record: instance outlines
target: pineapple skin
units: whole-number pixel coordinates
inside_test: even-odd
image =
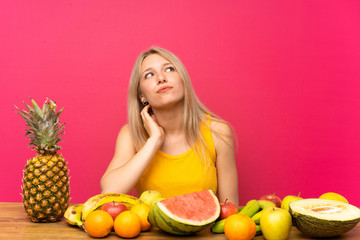
[[[22,197],[25,210],[32,222],[54,222],[60,220],[68,207],[69,203],[70,190],[69,187],[69,178],[67,164],[61,154],[49,155],[43,155],[39,154],[33,158],[28,160],[24,170],[23,183],[23,192]]]

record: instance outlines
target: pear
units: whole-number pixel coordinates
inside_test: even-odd
[[[289,211],[289,204],[293,201],[303,199],[300,197],[300,193],[299,192],[298,196],[290,195],[287,196],[282,200],[281,207],[282,208],[288,211]]]
[[[154,203],[160,200],[162,200],[162,196],[160,192],[153,190],[147,190],[142,193],[140,197],[140,201],[147,204],[151,207]]]
[[[260,206],[261,209],[264,209],[270,207],[276,207],[275,203],[267,200],[258,200],[258,202]]]

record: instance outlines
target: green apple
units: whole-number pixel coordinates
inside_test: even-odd
[[[289,212],[284,209],[275,207],[272,208],[267,208],[262,215],[260,219],[260,224],[261,230],[265,239],[270,240],[283,240],[287,239],[290,233],[292,225],[292,218]]]
[[[303,199],[300,196],[300,192],[298,196],[290,195],[287,196],[282,200],[281,207],[282,208],[288,211],[289,211],[289,206],[290,202],[297,200]]]
[[[162,197],[161,193],[157,191],[153,190],[147,190],[142,193],[140,197],[140,201],[147,204],[151,207],[155,202],[160,200]]]
[[[276,207],[275,203],[267,200],[257,200],[259,204],[261,209],[264,209],[270,207]]]

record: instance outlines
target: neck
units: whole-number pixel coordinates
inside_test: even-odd
[[[184,132],[184,130],[183,123],[184,125],[183,116],[184,108],[183,103],[180,103],[175,106],[170,107],[172,108],[160,109],[152,109],[155,116],[159,125],[164,129],[166,135],[167,134],[179,134]]]

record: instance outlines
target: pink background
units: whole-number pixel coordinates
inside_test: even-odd
[[[61,120],[67,123],[62,152],[68,162],[71,178],[71,202],[81,202],[100,192],[99,181],[113,155],[117,132],[127,120],[126,100],[128,81],[137,54],[153,45],[159,45],[172,51],[183,61],[189,72],[200,100],[212,110],[232,124],[238,137],[238,150],[235,156],[238,164],[240,204],[268,193],[275,193],[281,197],[300,192],[303,197],[317,197],[325,192],[332,191],[342,194],[354,205],[360,206],[360,96],[360,1],[275,1],[214,1],[43,1],[23,1],[3,0],[0,4],[0,78],[1,134],[0,201],[20,202],[22,170],[27,160],[36,154],[27,147],[28,140],[24,136],[25,123],[15,112],[14,104],[23,108],[22,100],[29,103],[29,96],[42,103],[47,96],[65,108]]]

